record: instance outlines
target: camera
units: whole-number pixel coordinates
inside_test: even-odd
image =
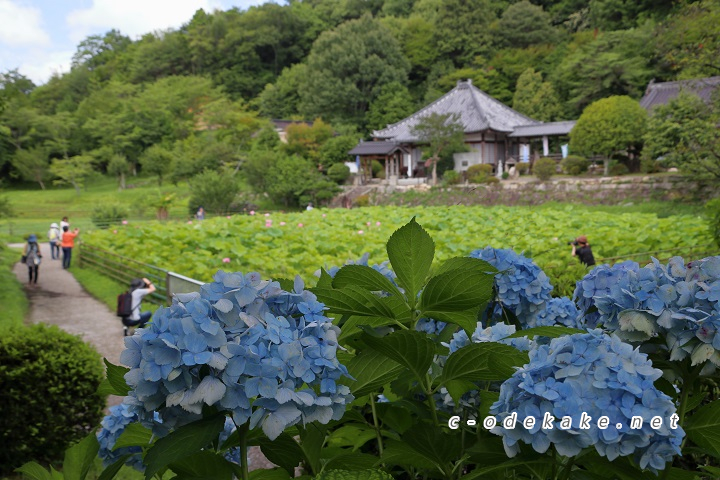
[[[577,246],[580,244],[575,240],[567,242],[567,245],[572,245]]]

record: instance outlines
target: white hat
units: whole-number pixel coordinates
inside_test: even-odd
[[[59,228],[57,223],[53,223],[49,226],[52,228]]]

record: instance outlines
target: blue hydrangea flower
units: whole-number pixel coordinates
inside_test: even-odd
[[[148,327],[125,339],[126,348],[121,355],[121,362],[131,368],[125,378],[132,390],[130,394],[146,413],[158,411],[164,428],[172,429],[201,417],[204,406],[212,406],[230,413],[236,425],[250,421],[251,428],[260,427],[273,440],[286,428],[299,422],[340,420],[352,397],[347,386],[336,384],[339,377],[347,375],[347,370],[337,359],[339,329],[323,313],[325,309],[297,278],[293,292],[284,292],[276,282],[262,281],[257,274],[226,273],[220,270],[214,277],[215,281],[203,286],[200,293],[176,295],[170,308],[159,308]]]
[[[109,414],[105,416],[101,422],[101,428],[96,434],[100,447],[97,455],[103,460],[103,466],[106,467],[118,460],[121,457],[125,455],[131,455],[124,463],[140,471],[144,471],[144,465],[142,462],[142,449],[139,447],[125,447],[113,450],[118,438],[129,424],[139,422],[138,418],[137,409],[130,404],[122,403],[122,404],[110,407]]]
[[[470,257],[482,259],[497,268],[499,272],[495,277],[495,287],[497,294],[497,302],[491,315],[500,316],[504,308],[513,313],[523,325],[528,325],[535,314],[544,308],[545,303],[550,300],[552,287],[547,276],[532,260],[509,249],[497,249],[490,247],[470,252]]]
[[[534,345],[529,354],[530,361],[500,386],[500,398],[492,407],[490,412],[499,422],[492,432],[502,436],[506,453],[511,457],[519,453],[519,441],[532,445],[534,450],[544,453],[552,444],[561,455],[577,456],[583,449],[591,447],[611,461],[620,456],[634,455],[636,461],[641,468],[658,472],[679,453],[684,432],[680,425],[675,429],[670,428],[670,421],[676,410],[671,398],[656,389],[653,383],[663,372],[653,367],[647,356],[615,336],[609,336],[598,329],[586,333],[552,339],[549,345]],[[505,428],[502,421],[513,413],[517,412],[516,428]],[[650,420],[656,416],[663,418],[663,426],[656,430],[650,427]],[[534,418],[536,424],[530,429],[524,429],[523,422],[527,416]],[[608,416],[609,426],[605,429],[599,428],[597,421],[602,416]],[[543,420],[547,412],[551,416],[553,429],[543,428]],[[560,428],[561,417],[571,417],[570,429]],[[643,420],[640,428],[632,429],[632,417],[639,417]],[[581,424],[583,412],[592,417],[584,429]]]
[[[566,297],[554,298],[547,301],[544,308],[537,311],[536,314],[529,319],[528,326],[533,327],[560,325],[573,328],[584,328],[584,323],[581,313],[573,301]]]

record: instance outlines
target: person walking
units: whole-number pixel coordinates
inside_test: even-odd
[[[55,260],[60,258],[60,245],[62,241],[62,232],[59,227],[57,223],[52,223],[48,232],[48,237],[51,249],[51,259]]]
[[[128,327],[135,327],[142,328],[150,319],[152,315],[151,311],[141,312],[141,307],[142,299],[147,295],[156,291],[156,288],[151,281],[146,278],[136,278],[131,281],[130,288],[132,299],[132,307],[131,314],[128,318],[123,317],[124,331],[124,335],[128,336]]]
[[[37,284],[38,279],[39,267],[42,257],[37,240],[37,237],[34,233],[28,236],[27,242],[24,248],[23,253],[24,262],[25,262],[28,268],[28,284]]]
[[[63,269],[69,268],[71,263],[72,250],[74,246],[74,241],[76,237],[79,233],[79,228],[75,228],[73,232],[70,232],[68,226],[64,226],[63,229],[62,241],[61,245],[63,253]]]

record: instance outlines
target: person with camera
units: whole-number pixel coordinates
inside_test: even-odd
[[[595,265],[595,260],[589,243],[585,235],[578,236],[573,242],[569,242],[572,246],[572,256],[577,256],[580,260],[580,262],[587,266],[591,266]]]
[[[153,313],[149,311],[141,312],[141,307],[142,299],[147,295],[156,291],[156,289],[152,282],[146,278],[138,279],[132,279],[130,286],[132,301],[132,306],[131,315],[127,319],[123,318],[123,323],[126,329],[129,327],[137,327],[142,328],[150,319]]]

